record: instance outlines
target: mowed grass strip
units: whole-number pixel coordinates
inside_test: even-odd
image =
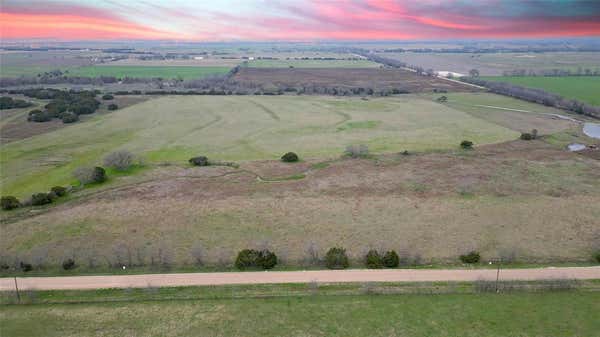
[[[600,311],[600,294],[592,292],[549,292],[545,293],[415,295],[364,295],[330,296],[317,295],[306,297],[244,298],[167,301],[123,302],[87,304],[46,304],[1,306],[0,321],[3,335],[16,337],[23,336],[218,336],[468,336],[555,336],[595,336],[600,329],[600,324],[594,313]]]
[[[517,138],[518,133],[507,128],[473,117],[466,112],[414,96],[365,100],[353,98],[278,96],[272,97],[175,96],[158,98],[104,115],[98,115],[84,122],[52,132],[7,144],[1,148],[2,194],[23,197],[56,185],[63,185],[72,182],[71,172],[78,166],[101,164],[103,156],[115,150],[125,149],[143,157],[149,163],[175,162],[184,164],[191,156],[203,154],[214,160],[232,161],[277,159],[285,152],[294,151],[304,158],[336,157],[342,154],[348,144],[367,144],[373,153],[408,151],[426,151],[457,148],[461,140],[470,139],[477,145],[504,141]]]
[[[229,67],[206,67],[184,66],[113,66],[108,65],[104,66],[89,66],[70,69],[68,75],[73,76],[91,77],[112,76],[119,78],[129,77],[136,78],[155,78],[172,79],[177,78],[190,79],[201,78],[210,75],[226,74],[231,68]]]
[[[575,99],[593,105],[600,105],[600,76],[580,76],[558,77],[528,76],[520,77],[502,76],[500,77],[482,77],[487,80],[502,82],[507,82],[521,86],[542,89],[562,96],[568,99]]]

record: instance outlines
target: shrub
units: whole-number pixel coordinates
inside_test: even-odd
[[[32,264],[28,263],[20,262],[20,269],[25,272],[28,272],[32,270],[33,268]]]
[[[32,195],[31,200],[31,204],[34,206],[38,206],[48,204],[52,202],[52,200],[51,196],[47,193],[37,193]]]
[[[106,94],[102,96],[102,99],[105,100],[110,100],[114,99],[114,96],[110,94]]]
[[[472,148],[474,144],[472,141],[467,140],[463,140],[460,144],[460,146],[464,149],[472,149]]]
[[[264,249],[266,250],[261,251],[259,255],[260,255],[260,259],[259,262],[260,266],[264,269],[272,269],[277,264],[278,260],[277,256],[272,252],[268,250]]]
[[[100,183],[106,181],[106,175],[105,170],[101,167],[78,167],[73,173],[74,177],[83,185],[91,183]]]
[[[123,150],[119,150],[111,153],[106,156],[103,160],[104,166],[113,168],[117,170],[125,170],[131,167],[133,163],[134,159],[134,155],[128,151]]]
[[[189,163],[196,166],[207,166],[209,165],[208,158],[204,156],[197,156],[199,157],[194,157],[189,159]]]
[[[117,110],[118,109],[118,105],[114,104],[109,104],[111,105],[108,105],[107,109],[111,111]]]
[[[253,268],[272,269],[277,263],[277,256],[272,252],[266,249],[261,251],[256,250],[252,249],[244,249],[238,253],[235,263],[236,268],[243,270],[249,268]]]
[[[61,115],[62,122],[66,124],[71,123],[73,123],[79,121],[79,116],[76,114],[72,112],[66,112]]]
[[[374,269],[382,268],[383,264],[383,263],[382,259],[380,255],[377,251],[372,249],[373,250],[369,250],[367,254],[366,253],[365,261],[367,268]]]
[[[534,139],[533,135],[530,133],[522,133],[520,137],[521,140],[530,140]]]
[[[70,270],[75,268],[76,266],[75,261],[71,258],[69,258],[64,261],[63,260],[62,266],[64,270]]]
[[[56,196],[61,197],[66,195],[67,194],[67,190],[65,187],[59,186],[55,186],[51,188],[51,192],[53,192]]]
[[[537,139],[538,134],[538,130],[536,129],[532,129],[531,134],[533,138],[533,139]]]
[[[383,264],[386,268],[395,268],[399,266],[399,257],[397,253],[393,250],[389,251],[387,251],[384,255],[382,260]]]
[[[40,110],[33,110],[29,112],[28,121],[39,122],[46,122],[51,120],[52,119],[51,115],[47,113]]]
[[[13,196],[4,196],[0,198],[0,204],[2,209],[5,210],[9,210],[17,208],[21,206],[21,204],[17,198]]]
[[[479,253],[475,251],[472,251],[467,254],[461,255],[460,256],[460,260],[464,263],[472,264],[477,263],[480,261],[480,255]]]
[[[437,97],[436,101],[442,103],[447,102],[447,98],[446,96],[442,96],[438,98]]]
[[[361,145],[350,145],[346,147],[346,149],[345,153],[350,156],[354,158],[368,156],[369,152],[368,146],[363,144],[359,144]]]
[[[600,250],[599,250],[594,254],[594,258],[597,263],[600,263]]]
[[[345,249],[340,247],[333,247],[328,250],[325,257],[326,266],[330,269],[346,269],[349,265],[349,261]]]
[[[292,152],[286,152],[281,158],[282,161],[285,162],[297,162],[299,159],[298,155],[296,153]]]

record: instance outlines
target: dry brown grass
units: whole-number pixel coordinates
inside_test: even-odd
[[[238,169],[223,167],[197,168],[164,167],[147,172],[146,182],[112,189],[52,208],[42,214],[4,221],[0,241],[3,252],[25,254],[37,247],[48,247],[50,258],[59,259],[67,250],[79,255],[90,252],[111,258],[113,246],[120,243],[153,251],[159,245],[169,247],[177,263],[191,263],[190,248],[200,241],[206,249],[208,262],[216,262],[221,255],[267,242],[275,251],[293,261],[302,260],[307,242],[314,241],[324,250],[333,245],[346,246],[353,257],[358,258],[365,248],[381,245],[421,257],[425,261],[455,261],[458,255],[470,249],[478,249],[485,260],[513,251],[521,261],[562,261],[587,260],[600,235],[600,165],[598,161],[566,152],[539,141],[516,141],[466,152],[411,155],[388,155],[375,160],[347,159],[333,162],[326,168],[308,170],[312,162],[293,164],[266,161],[245,163]],[[259,182],[255,176],[278,177],[305,172],[306,179],[272,183]]]

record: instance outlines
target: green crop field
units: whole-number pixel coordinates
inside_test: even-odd
[[[527,337],[550,336],[556,337],[595,336],[600,329],[600,324],[594,312],[600,312],[600,294],[592,292],[546,292],[540,293],[488,294],[384,295],[349,295],[341,296],[323,295],[266,297],[210,298],[191,300],[157,300],[60,304],[0,305],[0,322],[3,336],[19,337],[86,336],[345,336],[430,336],[493,337],[516,336]],[[116,291],[97,291],[107,297]],[[139,291],[130,289],[129,294],[133,295]],[[152,295],[152,289],[142,290]]]
[[[568,99],[574,99],[594,105],[600,105],[600,76],[581,76],[559,77],[544,77],[540,76],[528,77],[502,77],[483,77],[487,80],[503,82],[507,82],[522,86],[542,89],[562,96]]]
[[[286,68],[290,67],[299,68],[377,68],[381,66],[380,64],[367,60],[339,60],[334,60],[254,60],[248,61],[248,67],[269,68]]]
[[[303,158],[339,156],[349,144],[367,144],[372,152],[425,151],[457,148],[461,140],[469,139],[478,144],[495,143],[517,138],[518,132],[472,116],[458,108],[449,107],[415,96],[374,99],[366,101],[357,98],[303,97],[290,96],[264,97],[177,96],[156,98],[109,114],[96,116],[89,120],[53,132],[6,144],[1,149],[2,194],[14,194],[22,197],[55,185],[62,185],[72,182],[71,173],[78,166],[100,164],[103,156],[117,149],[126,149],[141,156],[150,163],[172,162],[183,163],[192,156],[202,154],[217,160],[235,161],[265,159],[276,159],[287,151],[297,151]]]
[[[104,76],[112,76],[120,78],[126,77],[149,78],[159,78],[170,79],[180,77],[184,79],[191,79],[200,78],[208,75],[221,74],[227,73],[230,69],[229,67],[205,67],[183,66],[119,66],[104,65],[100,66],[90,66],[75,68],[69,70],[69,76],[76,76],[95,77]]]

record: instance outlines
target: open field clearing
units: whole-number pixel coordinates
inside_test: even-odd
[[[337,59],[335,60],[254,60],[248,61],[248,67],[265,68],[291,68],[289,67],[298,68],[378,68],[382,65],[368,60],[341,60]]]
[[[95,65],[70,69],[69,74],[71,76],[98,77],[101,76],[112,76],[120,78],[126,77],[147,78],[158,78],[171,79],[179,77],[185,79],[194,79],[217,74],[226,74],[230,69],[230,67],[204,67],[182,66],[131,66]]]
[[[306,85],[341,87],[339,88],[350,87],[392,88],[402,89],[412,93],[431,92],[435,89],[451,91],[478,91],[470,86],[433,77],[423,77],[409,71],[398,69],[365,68],[260,68],[242,68],[233,78],[237,81],[261,86],[270,83],[290,87]]]
[[[407,52],[403,53],[379,53],[380,56],[397,59],[408,64],[420,66],[426,69],[431,68],[437,71],[449,71],[466,74],[472,69],[479,69],[481,76],[500,76],[505,71],[510,71],[522,69],[529,70],[544,70],[559,69],[575,71],[580,67],[584,69],[588,68],[592,70],[600,69],[600,52],[555,52],[533,53],[483,53],[479,54],[465,53],[420,53]]]
[[[484,80],[503,82],[507,82],[526,87],[537,88],[560,95],[568,99],[575,99],[593,105],[600,105],[600,76],[580,76],[558,77],[544,77],[540,76],[524,77],[511,77],[503,76],[501,77],[485,77]]]
[[[406,95],[397,97],[366,100],[354,98],[279,96],[231,96],[227,97],[213,96],[160,97],[106,114],[93,116],[84,122],[71,125],[58,131],[9,143],[1,148],[2,194],[13,194],[23,197],[56,185],[72,183],[71,173],[76,167],[101,163],[103,156],[117,149],[126,149],[139,155],[151,164],[166,162],[182,164],[195,155],[204,154],[215,160],[235,161],[278,158],[287,151],[297,151],[303,158],[338,157],[349,144],[367,144],[373,153],[454,149],[465,138],[480,144],[496,143],[517,138],[518,132],[475,117],[457,108],[441,105],[429,99]],[[21,132],[27,132],[28,122],[23,122]],[[509,107],[513,100],[504,98]],[[555,124],[569,126],[565,121]],[[533,121],[539,117],[532,114]]]
[[[252,296],[233,297],[239,292],[238,288],[191,288],[191,300],[168,300],[161,298],[168,292],[176,296],[178,292],[184,293],[186,289],[182,288],[129,291],[127,301],[56,304],[6,305],[0,306],[0,319],[3,335],[10,336],[146,336],[417,336],[521,336],[526,337],[549,336],[593,336],[600,328],[594,313],[600,310],[600,295],[596,292],[581,292],[575,291],[559,292],[496,294],[463,294],[407,295],[389,294],[385,296],[358,294],[357,286],[346,289],[346,294],[330,295],[327,289],[337,287],[325,285],[325,290],[317,289],[314,295],[296,295],[294,288],[283,288],[290,294],[271,297]],[[41,293],[41,298],[67,298],[62,293]],[[117,295],[111,290],[98,292],[99,299]],[[159,300],[135,300],[139,298],[154,297]],[[298,285],[294,287],[307,289],[307,285]]]
[[[33,52],[0,52],[0,77],[36,76],[37,74],[59,69],[64,71],[75,67],[91,65],[92,63],[91,59],[95,53],[57,51]]]

